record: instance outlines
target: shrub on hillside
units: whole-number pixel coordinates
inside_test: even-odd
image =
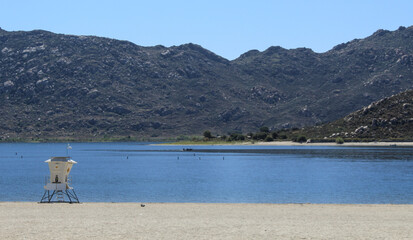
[[[233,133],[229,136],[228,140],[231,141],[241,141],[245,140],[245,136],[241,134],[237,133]]]
[[[263,132],[260,132],[256,133],[253,137],[253,139],[258,140],[263,140],[267,137],[267,133]]]
[[[340,137],[337,137],[335,140],[336,143],[339,144],[343,144],[344,143],[344,139]]]
[[[287,139],[287,135],[283,134],[282,133],[279,137],[281,139],[285,139],[283,140]]]
[[[204,131],[203,136],[208,139],[212,138],[212,135],[210,131],[209,130],[205,130],[207,131]]]
[[[265,137],[267,138],[264,139],[264,141],[269,142],[273,141],[274,139],[269,135]]]
[[[262,132],[269,133],[269,128],[265,126],[264,126],[259,129],[261,133]]]
[[[301,135],[297,136],[296,136],[292,138],[292,141],[302,143],[307,141],[307,138],[305,136]]]

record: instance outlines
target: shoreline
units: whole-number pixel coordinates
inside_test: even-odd
[[[413,203],[312,203],[308,202],[304,203],[297,202],[297,203],[290,202],[286,203],[268,203],[264,202],[260,203],[236,202],[232,203],[226,202],[112,202],[83,202],[77,203],[61,202],[63,203],[56,202],[46,203],[42,203],[35,201],[0,201],[0,207],[4,204],[27,204],[50,205],[73,205],[71,206],[77,205],[88,204],[86,205],[93,204],[91,205],[98,204],[134,204],[138,205],[142,204],[151,205],[175,205],[173,204],[182,205],[227,205],[281,205],[279,206],[286,205],[309,205],[344,206],[405,206],[412,206],[413,208]]]
[[[339,147],[354,146],[358,146],[362,147],[365,146],[367,147],[376,146],[393,147],[398,146],[413,147],[413,142],[346,142],[342,144],[338,144],[334,142],[314,143],[301,143],[289,141],[276,141],[272,142],[241,142],[229,143],[221,142],[223,143],[211,142],[212,143],[204,142],[186,142],[182,143],[178,142],[169,143],[153,144],[158,146],[165,145],[191,146],[203,146],[201,145],[210,146],[335,146]]]
[[[373,146],[382,147],[413,147],[413,142],[346,142],[342,144],[338,144],[334,142],[323,142],[301,143],[289,141],[258,142],[195,142],[189,142],[159,141],[160,142],[152,141],[55,141],[46,141],[34,142],[36,141],[28,142],[23,141],[21,142],[12,142],[0,141],[0,144],[8,144],[31,143],[35,144],[44,143],[141,143],[149,145],[158,146],[169,146],[167,145],[176,146],[238,146],[321,146],[350,147],[375,147]]]
[[[48,239],[58,236],[64,239],[176,239],[409,239],[413,234],[413,204],[396,205],[390,204],[285,204],[215,203],[145,203],[145,207],[141,207],[141,203],[92,203],[70,204],[40,204],[32,202],[0,202],[0,236],[4,239]]]
[[[270,142],[258,141],[237,141],[231,142],[221,141],[182,141],[182,142],[170,140],[157,140],[149,141],[151,140],[139,141],[132,140],[130,141],[86,141],[77,141],[73,140],[61,141],[0,141],[0,144],[8,144],[31,143],[35,144],[44,143],[139,143],[148,145],[161,146],[173,145],[180,146],[203,146],[201,145],[210,146],[333,146],[340,147],[353,146],[368,147],[375,146],[394,147],[396,146],[413,147],[413,142],[384,141],[368,142],[345,142],[342,144],[338,144],[334,142],[318,142],[302,143],[290,141],[274,141]]]

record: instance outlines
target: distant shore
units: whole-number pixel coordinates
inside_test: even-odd
[[[179,141],[156,139],[152,140],[148,139],[140,141],[135,139],[133,140],[127,139],[117,140],[103,140],[105,141],[94,140],[86,141],[69,139],[71,140],[57,140],[26,141],[0,141],[0,145],[2,143],[113,143],[128,142],[147,143],[151,145],[200,145],[221,146],[219,145],[228,146],[238,146],[236,145],[243,146],[360,146],[360,147],[364,146],[368,147],[375,146],[398,146],[413,147],[413,142],[393,142],[389,141],[365,142],[345,142],[342,144],[338,144],[334,142],[318,142],[302,143],[290,141],[273,141],[269,142],[257,141],[234,141],[230,142],[226,141]]]
[[[413,205],[399,205],[381,204],[377,205],[341,204],[224,204],[202,203],[148,203],[143,207],[138,203],[92,203],[70,204],[40,204],[32,202],[0,202],[0,235],[2,239],[50,239],[58,237],[64,239],[398,239],[410,239],[413,235]]]
[[[221,145],[225,146],[229,145],[250,146],[364,146],[368,147],[375,146],[398,146],[413,147],[413,142],[346,142],[342,144],[338,144],[334,142],[323,142],[305,143],[301,143],[289,141],[284,141],[262,142],[207,142],[209,141],[201,142],[193,141],[189,142],[188,140],[184,142],[173,142],[159,145],[208,145],[217,146]]]

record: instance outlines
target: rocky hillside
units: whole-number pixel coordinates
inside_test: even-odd
[[[392,139],[390,138],[406,139],[413,140],[413,90],[409,90],[404,92],[378,101],[371,104],[336,121],[327,124],[306,129],[304,134],[317,138],[334,138],[338,137],[347,138],[359,138],[382,139]]]
[[[395,31],[380,30],[369,37],[338,45],[326,53],[315,53],[309,49],[284,49],[280,47],[272,47],[262,52],[254,50],[241,55],[237,60],[229,61],[195,44],[167,47],[142,47],[129,42],[91,36],[77,36],[57,34],[39,30],[27,32],[10,32],[0,29],[0,131],[0,138],[48,138],[52,137],[93,138],[120,136],[144,137],[188,135],[201,133],[206,129],[219,133],[252,131],[265,124],[273,128],[306,126],[337,119],[374,101],[411,88],[413,84],[413,27],[401,27]]]
[[[319,54],[315,53],[310,49],[298,49],[288,50],[277,47],[272,47],[263,52],[251,51],[234,60],[234,64],[241,68],[245,74],[256,81],[261,81],[263,85],[276,86],[282,94],[286,102],[277,106],[277,114],[265,122],[271,127],[274,123],[292,123],[287,126],[300,126],[331,121],[343,116],[375,101],[411,88],[413,83],[413,27],[407,28],[401,27],[396,31],[379,30],[369,37],[364,39],[357,39],[337,46],[325,53]]]

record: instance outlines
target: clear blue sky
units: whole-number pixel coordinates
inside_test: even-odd
[[[363,38],[370,35],[378,29],[396,30],[400,26],[413,26],[413,0],[345,0],[335,1],[307,0],[259,1],[228,0],[188,1],[175,0],[165,1],[149,0],[145,1],[121,0],[114,1],[99,0],[38,0],[34,1],[0,0],[0,27],[8,31],[41,29],[59,33],[82,35],[94,35],[130,41],[139,45],[146,46],[162,45],[169,46],[192,42],[200,45],[228,59],[233,59],[245,52],[252,49],[264,50],[271,46],[280,46],[287,48],[308,47],[317,52],[324,52],[336,45],[357,38]]]

